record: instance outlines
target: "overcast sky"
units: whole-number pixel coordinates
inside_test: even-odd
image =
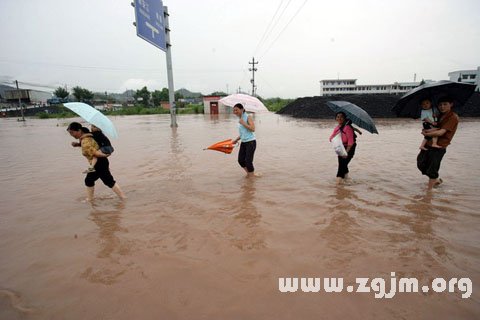
[[[415,73],[418,79],[448,80],[448,72],[480,67],[480,0],[331,0],[164,0],[163,4],[169,7],[175,89],[186,88],[191,91],[207,94],[217,91],[232,93],[241,87],[242,91],[251,91],[249,63],[254,56],[259,62],[255,76],[259,96],[290,98],[319,95],[319,80],[341,78],[358,79],[356,84],[383,84],[413,81]],[[0,83],[10,83],[14,80],[56,88],[65,85],[69,88],[77,85],[93,91],[121,92],[146,86],[152,91],[167,86],[165,53],[138,37],[133,23],[135,19],[134,10],[129,1],[111,0],[0,0]]]

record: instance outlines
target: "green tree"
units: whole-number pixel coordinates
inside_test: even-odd
[[[290,99],[283,99],[276,97],[278,98],[271,98],[263,100],[263,101],[265,105],[269,111],[276,112],[280,110],[286,106],[286,105],[294,100]]]
[[[73,94],[75,98],[77,101],[81,101],[81,100],[83,96],[82,93],[83,95],[83,89],[81,87],[77,86],[72,88]]]
[[[54,95],[59,98],[64,99],[68,97],[69,93],[66,89],[62,87],[59,87],[54,91]]]
[[[174,98],[176,102],[177,101],[180,99],[183,99],[184,97],[181,93],[177,92],[174,94]]]
[[[220,91],[216,91],[210,94],[212,96],[226,96],[228,95],[224,92]]]
[[[83,102],[84,101],[90,101],[93,99],[94,95],[95,94],[87,89],[77,86],[73,88],[72,87],[73,94],[77,101]]]
[[[150,102],[151,94],[148,90],[146,86],[145,86],[140,90],[136,90],[136,91],[134,95],[135,100],[137,100],[141,105],[145,106],[149,106]]]
[[[157,90],[155,90],[152,94],[152,99],[154,106],[159,106],[162,101],[169,101],[168,90],[167,88],[163,88],[161,91]]]
[[[86,89],[83,89],[83,97],[84,101],[89,101],[93,99],[94,98],[94,94],[93,92]]]
[[[161,96],[160,96],[163,102],[164,101],[169,101],[169,90],[166,88],[162,88],[161,92]]]

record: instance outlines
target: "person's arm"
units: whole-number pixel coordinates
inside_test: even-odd
[[[426,130],[422,130],[422,134],[426,137],[439,137],[444,135],[447,131],[446,129],[430,129]]]
[[[80,147],[81,145],[81,143],[79,142],[73,142],[71,143],[72,147]]]
[[[333,138],[334,138],[337,133],[338,135],[339,127],[338,125],[333,131],[330,137],[329,136],[329,141],[331,142]]]
[[[352,126],[353,130],[360,134],[361,135],[362,135],[362,131],[357,128]]]
[[[96,150],[94,154],[94,156],[98,158],[101,157],[107,157],[111,154],[105,154],[100,150]]]
[[[238,138],[232,139],[233,144],[235,144],[240,140],[240,136],[236,137]]]
[[[350,126],[345,126],[344,129],[345,135],[346,133],[347,141],[347,145],[349,151],[351,147],[352,147],[355,142],[354,139],[353,128]]]
[[[345,134],[347,138],[347,145],[346,149],[347,155],[351,148],[352,148],[355,141],[354,142],[353,128],[349,126],[345,126],[344,129]],[[346,156],[344,156],[344,158],[348,157],[348,155]]]
[[[249,130],[249,131],[253,132],[255,131],[255,127],[253,119],[252,120],[251,116],[248,116],[247,119],[247,123],[241,118],[240,117],[239,123]]]
[[[448,131],[455,130],[458,124],[458,118],[451,116],[451,117],[447,119],[441,123],[439,128],[434,128],[426,130],[423,130],[422,133],[424,136],[431,137],[438,137],[442,136]]]

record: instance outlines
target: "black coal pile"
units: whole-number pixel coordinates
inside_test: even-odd
[[[362,108],[373,118],[397,118],[396,114],[391,111],[396,102],[400,99],[401,95],[377,94],[363,94],[359,95],[344,95],[328,96],[306,97],[297,99],[287,105],[276,113],[280,114],[289,115],[298,118],[318,118],[322,119],[334,117],[334,113],[326,104],[327,101],[348,101]],[[475,92],[462,109],[457,113],[461,116],[466,117],[480,117],[480,93]]]

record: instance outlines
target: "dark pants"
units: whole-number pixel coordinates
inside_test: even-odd
[[[251,141],[247,142],[242,142],[240,146],[240,148],[238,156],[238,162],[242,168],[247,168],[248,173],[249,172],[254,172],[253,160],[255,151],[256,149],[256,140]]]
[[[88,187],[93,187],[96,180],[101,179],[103,183],[107,186],[111,188],[115,185],[115,181],[109,170],[109,162],[107,158],[99,157],[95,166],[95,171],[88,173],[85,179],[85,185]]]
[[[356,143],[354,143],[347,155],[347,157],[345,158],[339,156],[338,159],[338,166],[337,177],[344,178],[347,173],[349,173],[348,166],[349,163],[352,159],[355,153],[356,145]]]
[[[446,148],[435,148],[427,147],[427,150],[421,150],[417,157],[417,168],[421,171],[423,175],[427,175],[431,179],[437,179],[439,176],[439,171],[441,162],[446,152]]]

